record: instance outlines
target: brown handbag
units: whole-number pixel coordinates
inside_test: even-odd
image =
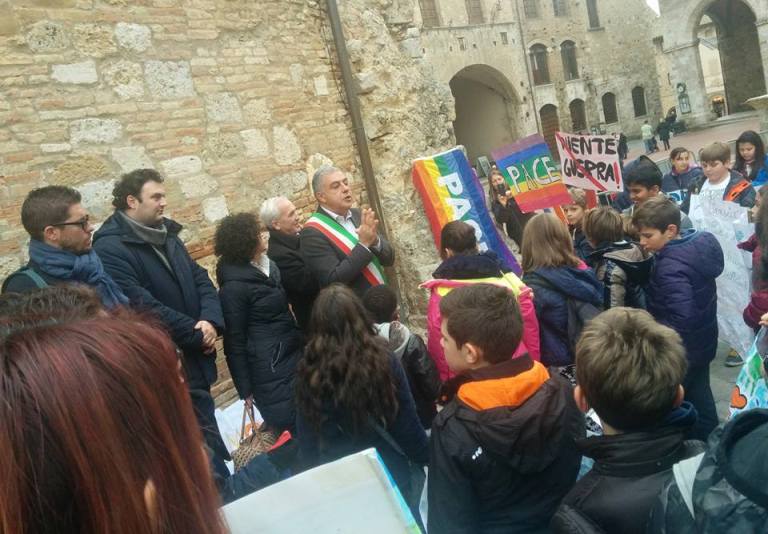
[[[252,404],[249,410],[248,405],[244,406],[239,446],[231,455],[234,463],[235,472],[239,471],[257,456],[266,452],[274,445],[277,439],[273,432],[265,429],[263,424],[260,425],[256,423]],[[250,421],[249,425],[246,425],[246,415]],[[247,426],[250,426],[250,432],[247,432]]]

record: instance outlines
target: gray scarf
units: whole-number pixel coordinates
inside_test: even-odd
[[[117,211],[120,215],[138,237],[149,244],[156,246],[164,246],[167,238],[167,228],[163,222],[159,227],[152,227],[142,224],[128,216],[121,211]]]

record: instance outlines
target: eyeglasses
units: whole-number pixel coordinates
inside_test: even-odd
[[[87,231],[90,225],[89,216],[85,216],[85,217],[77,221],[60,223],[49,225],[56,227],[67,226],[71,225],[78,226],[84,231]]]

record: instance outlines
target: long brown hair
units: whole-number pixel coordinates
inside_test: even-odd
[[[576,267],[581,262],[575,254],[572,239],[564,223],[554,215],[549,213],[540,213],[529,220],[524,229],[521,251],[522,255],[522,267],[525,272],[531,272],[539,268],[552,267]]]
[[[297,407],[312,428],[318,432],[329,417],[329,410],[338,410],[342,418],[341,424],[344,429],[354,434],[365,428],[369,418],[381,423],[387,423],[395,417],[398,409],[390,357],[384,340],[377,335],[361,301],[349,288],[340,284],[334,284],[321,291],[314,304],[310,322],[310,338],[303,357],[297,368]]]
[[[163,331],[127,312],[118,317],[95,317],[55,324],[21,325],[0,341],[0,479],[0,533],[33,532],[70,532],[131,534],[170,533],[217,534],[225,532],[218,511],[219,502],[202,446],[203,442],[192,408],[188,392],[181,380],[173,343]]]

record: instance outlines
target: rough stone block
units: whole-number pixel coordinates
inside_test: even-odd
[[[182,156],[162,161],[160,164],[165,174],[171,176],[198,173],[202,170],[202,160],[197,156],[190,155],[186,156]]]
[[[21,263],[18,257],[14,255],[6,255],[4,256],[0,256],[0,278],[5,279],[12,273],[21,267]]]
[[[72,147],[69,143],[48,143],[40,145],[41,152],[46,153],[58,153],[67,152],[71,151]]]
[[[35,52],[49,52],[61,50],[67,48],[70,44],[70,40],[62,25],[51,21],[45,20],[32,24],[26,34],[26,42],[30,49]]]
[[[122,47],[135,52],[143,52],[151,46],[151,31],[149,27],[138,24],[119,22],[115,28],[115,36],[119,45]]]
[[[117,95],[122,99],[139,98],[145,94],[142,69],[140,64],[131,62],[125,60],[121,60],[103,67],[103,77],[107,84],[111,86]]]
[[[225,133],[210,136],[206,145],[206,156],[220,161],[230,161],[241,158],[245,149],[243,144],[243,140],[235,133]]]
[[[123,172],[127,173],[137,169],[146,168],[154,169],[155,167],[153,162],[147,155],[144,147],[138,146],[130,146],[128,147],[113,148],[110,152],[112,160],[118,164]]]
[[[313,82],[315,94],[317,96],[327,96],[329,93],[327,80],[325,76],[321,75],[314,78]]]
[[[0,35],[14,35],[18,30],[18,21],[17,21],[13,10],[11,6],[7,1],[0,2]]]
[[[91,24],[78,24],[73,27],[72,37],[73,43],[76,49],[83,54],[94,57],[103,57],[117,52],[117,48],[114,41],[111,27],[105,25]]]
[[[304,74],[304,67],[300,64],[296,63],[289,66],[289,70],[291,79],[294,84],[299,84],[303,80]]]
[[[51,75],[52,79],[61,83],[74,84],[89,84],[96,83],[98,79],[95,62],[92,59],[81,63],[53,65]]]
[[[234,94],[230,93],[218,93],[205,96],[206,107],[206,111],[209,119],[216,122],[242,122],[242,113],[238,101]]]
[[[95,155],[86,155],[79,157],[70,159],[57,166],[52,172],[50,180],[52,184],[61,185],[73,186],[88,182],[98,178],[106,177],[111,173],[107,162]]]
[[[193,96],[195,93],[191,75],[189,63],[185,61],[175,62],[153,61],[149,61],[145,63],[145,77],[148,88],[153,95],[163,99]]]
[[[69,130],[71,143],[75,145],[83,143],[106,144],[116,142],[122,135],[122,125],[118,120],[112,119],[87,118],[74,121],[70,124]]]
[[[244,107],[245,119],[249,124],[262,125],[270,123],[272,119],[271,111],[267,99],[262,98],[260,99],[253,99],[246,103]]]
[[[112,193],[115,183],[115,179],[109,179],[107,180],[93,181],[78,185],[78,190],[82,196],[82,202],[85,208],[92,214],[104,214],[109,211],[109,206],[112,200]]]
[[[221,196],[208,198],[203,201],[202,204],[203,213],[207,221],[213,223],[217,222],[225,217],[229,214],[229,211],[225,197]]]
[[[206,175],[196,175],[179,180],[180,187],[183,194],[187,199],[204,197],[216,189],[217,185],[215,180],[211,177]]]
[[[240,136],[242,137],[247,157],[252,158],[260,158],[269,156],[270,152],[269,143],[265,135],[263,130],[253,129],[240,131]]]
[[[289,165],[295,163],[301,159],[301,149],[296,135],[288,128],[281,126],[274,126],[273,131],[274,157],[276,162],[281,165]]]

